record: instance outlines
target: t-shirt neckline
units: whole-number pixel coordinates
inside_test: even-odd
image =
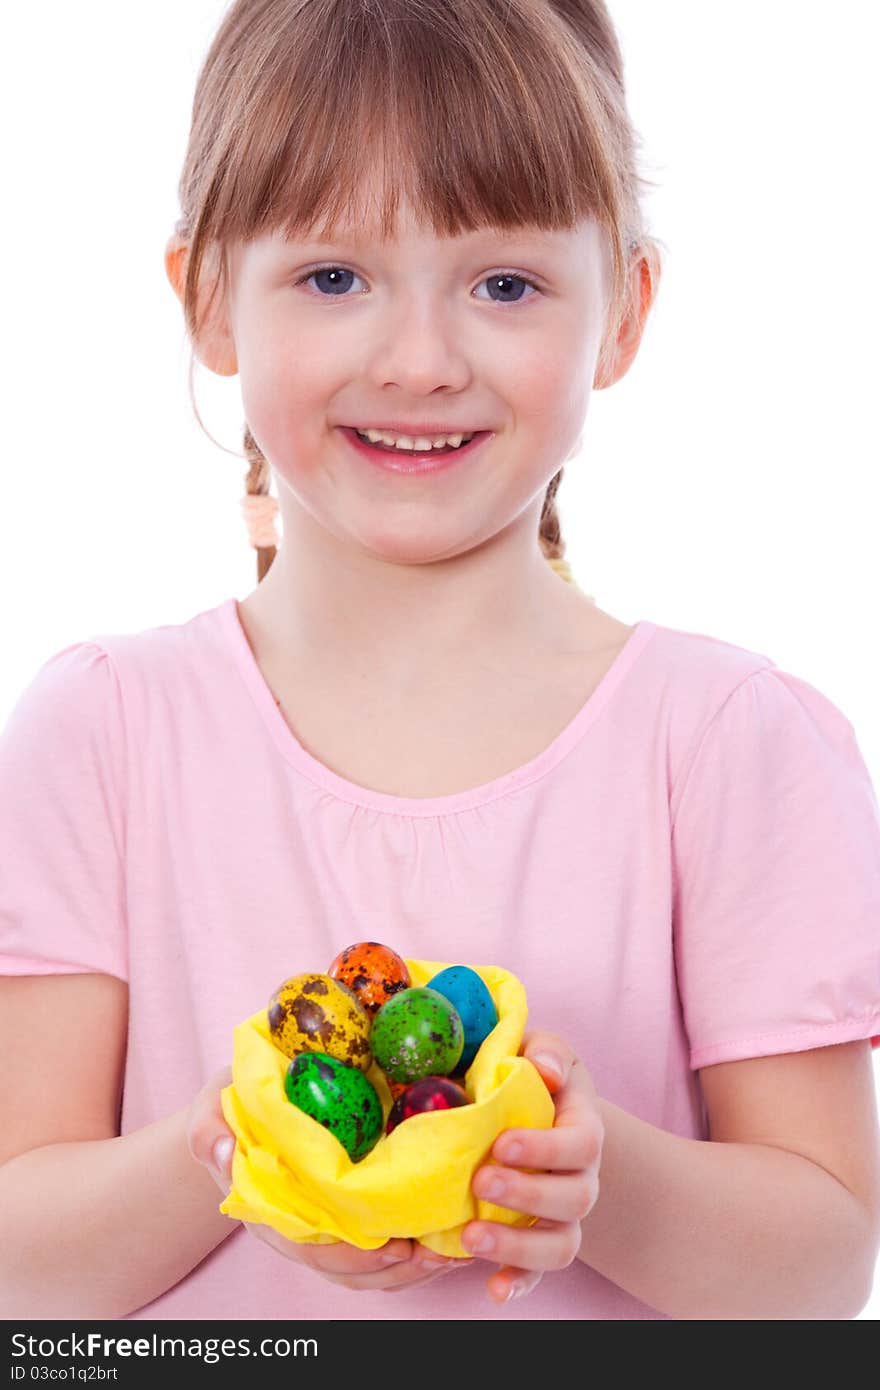
[[[431,798],[402,797],[361,786],[334,772],[308,752],[296,737],[281,712],[257,662],[238,613],[238,599],[231,597],[216,609],[230,643],[235,663],[261,716],[282,756],[312,783],[343,801],[378,811],[413,817],[436,816],[470,810],[515,792],[539,778],[556,766],[576,745],[607,704],[659,626],[648,620],[637,620],[631,634],[604,675],[566,727],[534,758],[498,778],[462,791]]]

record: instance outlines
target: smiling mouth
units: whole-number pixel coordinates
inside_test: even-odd
[[[361,456],[372,456],[378,465],[395,473],[428,473],[453,465],[459,457],[463,461],[488,443],[495,433],[490,430],[475,431],[458,445],[445,445],[422,450],[390,445],[382,441],[373,443],[354,426],[339,426],[339,430]]]
[[[373,449],[403,456],[424,457],[454,452],[463,447],[479,434],[484,432],[479,431],[468,434],[463,434],[458,445],[443,444],[439,446],[433,444],[429,450],[417,450],[407,446],[401,446],[383,441],[371,441],[365,433],[353,426],[354,432],[363,444]]]

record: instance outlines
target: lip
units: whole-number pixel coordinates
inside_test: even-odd
[[[439,472],[453,467],[460,461],[473,458],[476,454],[495,434],[491,431],[476,431],[471,441],[445,453],[437,453],[431,457],[418,457],[403,450],[392,452],[374,449],[360,440],[354,427],[339,426],[341,433],[362,458],[386,472],[408,475]]]

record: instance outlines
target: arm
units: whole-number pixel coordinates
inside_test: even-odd
[[[0,1110],[5,1120],[0,1141],[0,1317],[117,1319],[146,1304],[180,1280],[238,1226],[220,1213],[217,1189],[209,1171],[192,1157],[186,1141],[186,1111],[180,1111],[130,1134],[119,1136],[117,1118],[124,1066],[127,1023],[127,987],[121,980],[102,974],[0,978]]]
[[[583,1238],[578,1258],[651,1306],[677,1319],[853,1319],[870,1294],[880,1231],[880,1187],[875,1096],[869,1043],[859,1041],[806,1052],[722,1064],[701,1073],[710,1119],[711,1141],[694,1140],[668,1133],[601,1099],[597,1102],[605,1129],[598,1201],[582,1223]]]
[[[152,1301],[184,1277],[239,1226],[219,1212],[219,1193],[209,1171],[193,1159],[186,1144],[186,1110],[182,1110],[122,1137],[48,1145],[10,1159],[0,1171],[0,1314],[5,1318],[120,1318]]]
[[[321,1276],[350,1288],[392,1289],[440,1277],[454,1261],[435,1255],[414,1241],[394,1239],[376,1251],[363,1251],[347,1245],[295,1246],[264,1226],[235,1222],[219,1212],[220,1194],[230,1190],[229,1170],[211,1153],[217,1139],[233,1139],[221,1115],[220,1090],[230,1079],[228,1069],[209,1080],[188,1107],[121,1137],[117,1118],[124,1066],[127,1025],[127,985],[107,974],[0,978],[0,1112],[6,1121],[0,1129],[0,1318],[120,1318],[146,1305],[180,1281],[240,1225],[285,1256],[314,1268]]]
[[[869,1293],[880,1240],[880,1158],[871,1054],[866,1040],[773,1057],[749,1059],[702,1069],[701,1078],[710,1119],[710,1140],[694,1140],[666,1132],[598,1096],[589,1073],[562,1038],[543,1031],[524,1040],[523,1052],[539,1069],[555,1098],[554,1128],[507,1130],[492,1145],[493,1164],[480,1168],[473,1179],[476,1194],[540,1219],[532,1227],[514,1228],[484,1220],[469,1223],[462,1234],[466,1248],[500,1265],[487,1284],[493,1298],[529,1293],[546,1271],[560,1270],[577,1258],[644,1302],[675,1319],[850,1319],[862,1309]]]

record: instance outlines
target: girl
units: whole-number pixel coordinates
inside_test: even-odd
[[[578,449],[591,391],[613,385],[631,366],[658,286],[659,247],[644,229],[618,42],[598,0],[235,0],[201,68],[167,269],[200,362],[241,382],[257,588],[177,625],[80,641],[50,657],[18,701],[0,743],[2,1147],[0,1293],[6,1318],[854,1318],[869,1293],[880,1228],[880,1176],[870,1046],[880,1040],[880,838],[876,798],[849,720],[817,690],[763,656],[709,636],[613,618],[577,588],[565,563],[555,500],[564,462]],[[232,1140],[219,1109],[234,1029],[290,974],[323,967],[350,941],[373,938],[413,957],[504,965],[524,982],[536,1028],[523,1044],[555,1097],[551,1131],[506,1130],[474,1180],[475,1193],[538,1219],[530,1228],[471,1221],[463,1235],[470,1259],[438,1262],[418,1242],[395,1238],[379,1251],[293,1244],[219,1214]]]

